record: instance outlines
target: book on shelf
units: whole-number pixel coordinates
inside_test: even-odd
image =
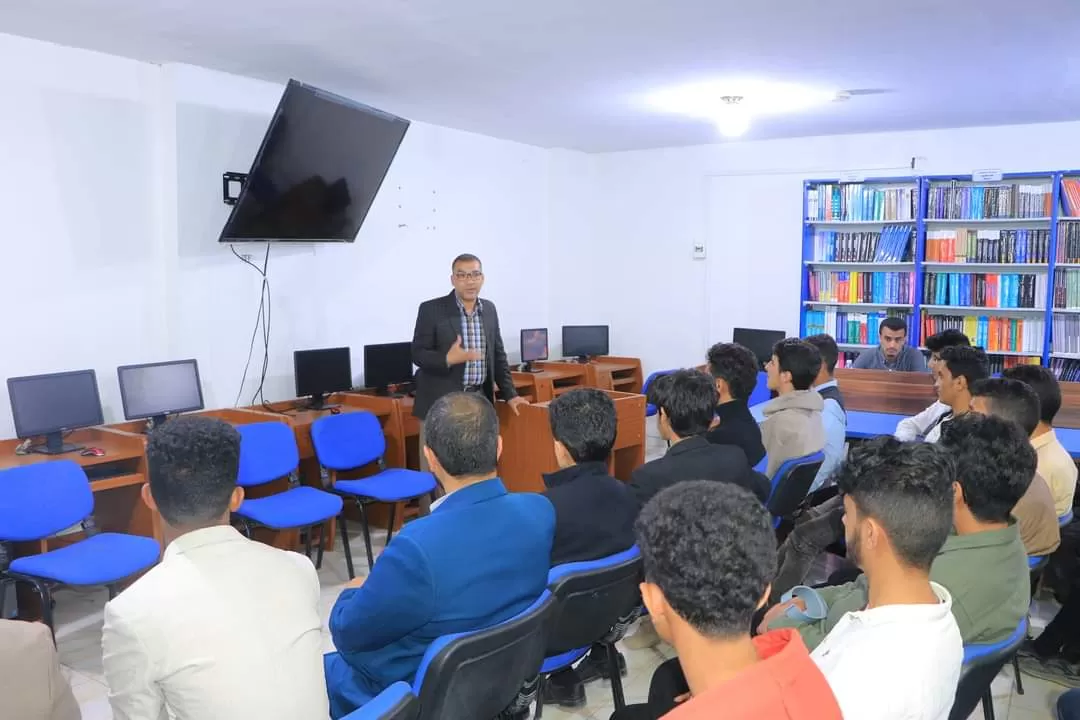
[[[878,187],[862,184],[821,184],[809,188],[806,193],[808,220],[817,221],[877,222],[884,221],[914,221],[917,213],[918,195],[917,187]]]
[[[1049,217],[1052,212],[1052,181],[1048,178],[1044,183],[1009,183],[978,185],[957,181],[930,185],[928,196],[927,219],[1016,219]]]
[[[1049,229],[969,229],[958,228],[927,231],[925,257],[927,262],[950,263],[1049,263],[1050,233]]]
[[[988,358],[988,369],[991,376],[999,374],[1009,368],[1024,364],[1037,365],[1041,364],[1041,358],[1032,356],[989,355]]]
[[[1080,315],[1072,314],[1062,314],[1055,313],[1053,317],[1051,346],[1054,353],[1080,354]]]
[[[994,352],[1042,353],[1045,322],[1043,318],[1011,318],[998,316],[930,314],[923,314],[921,338],[926,338],[947,329],[960,330],[971,340],[972,344]]]
[[[885,304],[911,304],[913,300],[914,272],[846,272],[815,270],[809,270],[809,297],[810,301],[850,303]]]
[[[930,272],[924,275],[922,299],[922,304],[933,305],[963,306],[1007,309],[1036,309],[1045,307],[1047,280],[1045,274]]]
[[[1080,222],[1059,222],[1058,227],[1056,258],[1056,263],[1080,263]]]
[[[1061,182],[1062,192],[1063,209],[1066,216],[1073,217],[1080,217],[1080,179],[1074,178],[1063,178]]]
[[[1053,308],[1058,309],[1080,309],[1080,268],[1057,268],[1054,273],[1054,301]]]
[[[856,232],[817,230],[814,235],[814,260],[818,262],[900,262],[911,261],[913,257],[912,241],[915,226],[907,225],[891,225],[885,227],[879,232]]]
[[[1064,358],[1051,358],[1050,363],[1050,369],[1058,380],[1064,382],[1080,382],[1080,360]]]
[[[861,351],[841,351],[838,355],[838,366],[845,368],[852,368],[855,362],[861,353]]]
[[[821,310],[806,310],[804,317],[805,335],[830,334],[838,344],[879,345],[879,325],[886,317],[899,317],[904,319],[909,327],[909,336],[911,336],[911,313],[895,310],[884,312],[852,312],[842,311],[835,308],[828,308]]]

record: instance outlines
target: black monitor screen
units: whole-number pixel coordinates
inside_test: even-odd
[[[179,361],[123,366],[117,369],[120,390],[125,418],[133,420],[199,410],[204,408],[197,363],[195,359]]]
[[[294,356],[295,388],[297,397],[317,396],[330,393],[350,390],[352,386],[351,355],[350,347],[295,351]]]
[[[548,343],[548,332],[546,328],[544,329],[523,329],[520,333],[520,353],[522,362],[531,362],[547,360],[549,356]]]
[[[589,357],[605,355],[609,354],[609,326],[562,326],[562,353],[564,357]]]
[[[369,345],[364,346],[364,383],[366,387],[382,389],[411,382],[414,376],[410,342]]]
[[[7,379],[9,396],[16,433],[19,438],[26,438],[53,433],[60,431],[101,425],[104,421],[94,370],[83,370],[72,372],[12,378]]]
[[[289,82],[219,240],[223,242],[273,240],[354,242],[409,126],[409,121],[295,81]]]
[[[752,351],[758,359],[759,366],[763,367],[771,359],[774,345],[787,337],[785,331],[739,328],[735,328],[733,334],[733,342],[742,345]]]

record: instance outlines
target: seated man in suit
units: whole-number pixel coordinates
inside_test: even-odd
[[[549,418],[559,470],[544,476],[545,494],[555,508],[555,531],[551,557],[551,566],[598,559],[626,550],[634,544],[633,524],[640,508],[627,484],[609,475],[607,465],[616,437],[617,425],[615,404],[609,395],[597,389],[579,388],[563,394],[549,404]],[[578,665],[552,674],[544,685],[544,703],[574,708],[586,705],[584,683],[611,675],[603,645],[596,647]],[[620,655],[620,670],[626,667]]]
[[[706,438],[714,444],[738,446],[743,450],[751,466],[755,468],[765,455],[760,426],[749,410],[748,401],[757,383],[759,371],[759,363],[754,353],[744,346],[734,343],[717,343],[708,350],[708,368],[715,381],[719,399],[716,411],[716,425],[706,433]]]
[[[146,444],[149,484],[143,486],[143,500],[162,515],[166,547],[161,562],[105,606],[102,642],[104,670],[115,720],[204,720],[208,718],[259,720],[270,717],[326,717],[328,710],[325,681],[319,663],[322,653],[322,624],[319,613],[320,585],[310,559],[247,539],[229,524],[230,514],[240,506],[245,492],[237,484],[241,437],[231,425],[208,417],[182,416],[154,430]]]
[[[922,440],[942,415],[949,411],[949,405],[937,399],[927,408],[914,416],[900,421],[894,434],[896,438],[905,441]],[[927,338],[925,344],[930,353],[928,364],[929,370],[936,377],[937,369],[941,363],[941,352],[948,347],[970,347],[970,341],[961,331],[954,329],[946,329]]]
[[[412,682],[428,646],[439,636],[489,627],[512,617],[536,601],[546,587],[556,518],[551,502],[537,494],[508,492],[497,476],[497,464],[502,445],[496,411],[489,401],[478,393],[455,392],[436,399],[426,417],[423,453],[447,495],[432,505],[431,514],[408,523],[390,542],[367,577],[357,578],[341,593],[331,612],[329,627],[337,651],[324,657],[332,718],[340,718],[361,706],[395,681]]]
[[[811,388],[818,376],[822,363],[821,356],[816,347],[796,338],[789,338],[775,344],[772,357],[766,367],[769,388],[779,394],[763,407],[762,435],[768,459],[766,474],[771,479],[781,465],[788,460],[821,451],[825,445],[825,434],[822,416],[825,399]]]
[[[56,720],[78,720],[82,715],[71,688],[61,669],[56,648],[47,625],[0,618],[0,716],[15,719]]]

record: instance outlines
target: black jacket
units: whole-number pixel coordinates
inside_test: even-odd
[[[555,533],[551,557],[552,566],[568,563],[599,559],[626,550],[635,543],[633,526],[638,510],[638,505],[628,485],[608,475],[606,464],[599,462],[587,462],[544,475],[544,481],[547,488],[544,494],[555,508]]]
[[[452,293],[424,302],[419,306],[412,344],[412,361],[419,368],[415,377],[416,391],[413,415],[423,420],[431,406],[441,396],[464,389],[464,363],[447,368],[446,355],[462,333],[460,311]],[[487,372],[484,382],[485,396],[494,401],[494,384],[498,385],[501,397],[507,400],[516,396],[499,325],[495,303],[481,298],[481,314],[486,343],[486,362]]]
[[[717,445],[734,445],[742,449],[751,467],[756,466],[766,455],[760,428],[745,402],[735,400],[719,405],[715,411],[720,423],[706,434],[708,441]]]
[[[685,439],[670,447],[664,456],[640,466],[632,473],[630,486],[642,506],[660,491],[679,482],[694,480],[707,480],[733,483],[750,491],[764,503],[768,499],[770,484],[765,476],[752,470],[743,451],[735,445],[714,445],[704,437],[699,436]]]

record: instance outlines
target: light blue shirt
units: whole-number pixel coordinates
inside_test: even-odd
[[[825,398],[822,414],[825,436],[825,444],[823,450],[825,458],[809,491],[813,492],[825,486],[826,482],[845,457],[846,431],[846,413],[835,400]],[[815,390],[837,386],[837,381],[833,380],[814,387]]]

